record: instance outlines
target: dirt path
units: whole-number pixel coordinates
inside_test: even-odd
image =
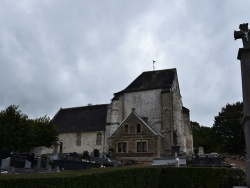
[[[228,158],[227,158],[224,160],[230,164],[235,164],[237,168],[244,168],[245,169],[246,168],[246,164],[245,160],[240,160]]]

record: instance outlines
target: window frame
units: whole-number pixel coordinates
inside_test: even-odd
[[[128,141],[122,141],[118,140],[120,141],[116,141],[116,152],[119,153],[128,153]]]
[[[96,140],[96,145],[102,145],[102,134],[101,133],[97,133]]]
[[[135,152],[138,153],[148,153],[148,140],[136,140],[135,143]]]

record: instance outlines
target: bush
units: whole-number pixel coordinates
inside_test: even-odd
[[[54,172],[39,174],[16,174],[0,175],[0,187],[19,187],[17,188],[29,187],[44,188],[51,187],[55,188],[60,187],[70,188],[77,187],[125,187],[152,188],[160,187],[165,188],[169,187],[173,188],[192,187],[200,187],[204,188],[209,187],[232,187],[236,185],[246,185],[245,176],[244,171],[238,169],[216,168],[208,168],[168,167],[164,168],[158,167],[146,167],[142,168],[126,167],[120,168],[112,168],[92,169],[81,171],[66,171],[58,173]]]

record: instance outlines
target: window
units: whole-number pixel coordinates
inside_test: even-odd
[[[128,151],[128,146],[127,141],[118,141],[117,144],[117,152],[120,153],[127,153]]]
[[[101,145],[102,143],[102,134],[98,133],[100,134],[97,134],[96,145]]]
[[[141,125],[139,124],[137,124],[136,129],[136,133],[141,133]]]
[[[148,150],[148,141],[144,140],[139,140],[141,141],[136,141],[136,148],[138,153],[145,152],[149,151]]]
[[[124,127],[124,133],[127,134],[128,134],[128,127],[127,123]]]
[[[76,145],[79,145],[77,146],[81,145],[81,133],[77,133],[76,138]]]

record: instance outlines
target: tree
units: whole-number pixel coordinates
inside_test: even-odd
[[[212,129],[209,127],[201,126],[199,123],[191,121],[190,123],[192,128],[193,136],[193,144],[194,148],[196,148],[203,147],[205,152],[206,153],[210,153],[215,151],[213,139],[211,135],[211,133]]]
[[[24,114],[19,110],[18,111],[18,106],[12,105],[3,110],[0,113],[0,151],[3,152],[18,151],[16,150],[22,151],[29,150],[31,146],[30,142],[31,138],[31,132],[30,127],[28,123],[28,116]]]
[[[230,154],[237,153],[241,153],[245,151],[245,144],[244,133],[243,128],[240,123],[243,116],[243,103],[241,102],[237,102],[234,104],[228,104],[220,110],[222,111],[218,113],[218,114],[214,119],[214,124],[212,128],[212,131],[214,138],[217,142],[217,143],[220,147],[221,152],[226,152]]]
[[[4,152],[19,151],[19,152],[30,151],[31,147],[42,146],[50,147],[57,141],[58,137],[58,132],[55,125],[50,121],[49,117],[46,116],[38,118],[34,120],[28,119],[28,116],[22,113],[22,111],[18,109],[19,107],[15,105],[11,105],[5,109],[0,112],[0,152]]]
[[[45,117],[41,117],[34,120],[30,120],[29,122],[31,127],[33,138],[33,144],[32,142],[33,147],[43,146],[48,147],[50,147],[55,144],[58,140],[58,131],[56,127],[52,122],[48,116],[43,116]]]

